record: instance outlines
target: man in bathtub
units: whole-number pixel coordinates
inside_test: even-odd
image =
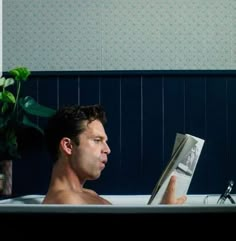
[[[104,169],[108,159],[107,158],[111,151],[107,143],[108,139],[104,129],[104,125],[106,122],[105,110],[99,105],[84,106],[72,105],[63,107],[52,117],[51,117],[45,130],[45,137],[49,152],[54,162],[51,178],[48,191],[43,201],[43,204],[111,204],[108,200],[104,199],[92,190],[87,189],[83,187],[87,180],[94,180],[100,177],[102,170]],[[166,193],[163,199],[162,203],[167,204],[183,204],[186,200],[186,195],[175,199],[175,177],[173,176],[170,180]]]

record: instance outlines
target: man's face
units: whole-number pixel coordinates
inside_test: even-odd
[[[85,123],[86,130],[79,135],[79,147],[75,144],[73,145],[72,158],[72,165],[76,172],[79,177],[83,180],[90,180],[97,179],[101,175],[101,171],[104,169],[107,162],[107,156],[110,152],[110,148],[107,144],[107,136],[105,132],[104,128],[101,122],[96,119],[88,124]]]

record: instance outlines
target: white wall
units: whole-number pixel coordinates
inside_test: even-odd
[[[187,70],[200,70],[204,69],[223,70],[229,70],[236,69],[236,0],[124,0],[32,0],[3,0],[3,67],[5,71],[17,65],[26,65],[32,70],[38,71],[43,70]]]

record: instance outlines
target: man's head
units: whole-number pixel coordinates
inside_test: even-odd
[[[103,126],[106,122],[106,116],[105,112],[102,107],[103,106],[97,105],[82,106],[76,105],[69,106],[65,106],[60,109],[49,119],[48,124],[45,130],[45,136],[48,149],[53,161],[55,161],[58,159],[59,151],[59,145],[62,138],[66,137],[71,139],[78,145],[80,144],[78,136],[86,130],[88,124],[95,120],[99,121]]]

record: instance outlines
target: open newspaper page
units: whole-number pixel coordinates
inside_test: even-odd
[[[148,202],[148,204],[154,205],[161,203],[163,196],[168,185],[170,179],[172,175],[175,175],[177,179],[176,182],[176,198],[186,194],[190,185],[197,163],[204,143],[204,140],[194,136],[187,134],[183,135],[178,133],[177,132],[171,158],[167,166],[156,185]]]

